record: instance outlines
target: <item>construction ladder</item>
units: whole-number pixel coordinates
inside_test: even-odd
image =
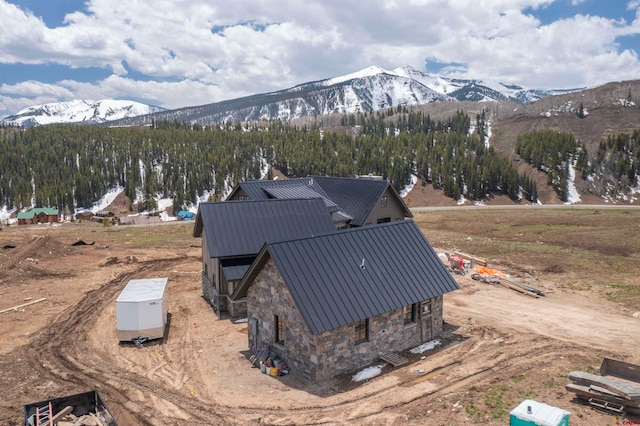
[[[36,408],[36,426],[53,426],[52,413],[52,405],[50,401],[47,406],[39,407]]]

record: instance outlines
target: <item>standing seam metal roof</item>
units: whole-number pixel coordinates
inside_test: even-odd
[[[210,257],[215,258],[257,254],[265,242],[278,241],[303,237],[336,230],[322,199],[293,199],[279,200],[275,199],[252,201],[232,201],[200,203],[194,229],[194,236],[200,236],[203,231],[205,232]]]
[[[342,208],[346,212],[353,217],[351,224],[357,226],[363,226],[368,216],[373,210],[387,188],[390,187],[395,192],[388,181],[384,180],[363,178],[348,178],[324,176],[312,176],[315,182],[322,188],[329,198]],[[400,197],[396,197],[406,210],[406,216],[411,217],[412,215]]]
[[[312,333],[316,334],[369,318],[458,289],[458,285],[414,222],[410,220],[374,226],[346,230],[300,239],[267,244],[266,249],[274,261]]]

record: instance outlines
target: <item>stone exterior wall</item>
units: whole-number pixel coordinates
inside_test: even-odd
[[[312,356],[312,335],[296,306],[273,260],[269,259],[259,273],[247,292],[247,317],[257,319],[257,336],[253,336],[249,333],[249,347],[259,346],[264,342],[268,343],[273,351],[284,360],[292,368],[296,371],[311,377],[309,370]],[[275,315],[283,317],[285,323],[284,340],[284,345],[275,344]]]
[[[376,361],[380,355],[390,352],[398,352],[415,347],[438,336],[442,333],[442,296],[431,299],[431,315],[422,316],[419,309],[416,314],[416,319],[414,323],[404,325],[404,309],[401,308],[369,319],[369,338],[367,342],[355,343],[355,328],[353,324],[342,327],[322,333],[314,337],[317,356],[315,380],[330,378],[338,374],[348,372],[368,365]]]
[[[321,380],[365,366],[375,361],[382,354],[388,352],[397,352],[417,346],[438,336],[442,331],[442,296],[431,299],[431,315],[422,315],[421,303],[417,305],[417,309],[415,323],[404,325],[404,308],[398,309],[369,319],[369,340],[355,344],[355,328],[353,324],[345,326],[316,335],[312,335],[296,306],[273,260],[269,259],[247,291],[247,310],[248,318],[257,320],[256,335],[249,333],[248,340],[250,349],[264,343],[268,343],[273,351],[280,357],[296,372],[310,379]],[[275,315],[282,316],[285,324],[285,340],[283,345],[275,344]]]

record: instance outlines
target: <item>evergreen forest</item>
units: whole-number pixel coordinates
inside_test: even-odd
[[[371,174],[384,176],[398,191],[406,186],[414,175],[453,198],[481,199],[490,194],[505,194],[514,199],[537,200],[537,190],[534,182],[525,175],[519,175],[509,161],[485,145],[486,127],[484,113],[472,118],[460,111],[445,120],[434,121],[426,114],[400,109],[344,116],[348,131],[322,131],[316,128],[296,127],[280,122],[272,122],[260,127],[231,123],[208,127],[177,122],[154,123],[152,127],[126,128],[94,126],[52,125],[24,129],[10,128],[0,129],[0,205],[19,209],[31,206],[56,208],[72,213],[79,208],[89,208],[113,187],[121,186],[129,198],[138,202],[140,210],[155,210],[157,197],[174,199],[174,211],[196,203],[203,194],[209,194],[212,200],[220,199],[241,181],[261,178],[272,165],[291,178],[311,175],[351,176]]]
[[[568,201],[568,183],[572,166],[576,171],[575,182],[583,181],[582,190],[599,196],[615,199],[630,195],[640,183],[638,177],[640,173],[640,130],[636,130],[631,134],[620,133],[616,136],[610,136],[599,144],[597,152],[590,156],[585,146],[574,138],[570,133],[548,130],[540,130],[521,134],[517,139],[515,148],[517,153],[526,161],[547,175],[548,182],[554,189],[562,201]]]

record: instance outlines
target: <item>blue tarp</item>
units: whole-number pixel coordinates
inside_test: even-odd
[[[195,214],[191,212],[187,211],[180,211],[179,210],[178,215],[182,220],[192,220],[195,218]]]

